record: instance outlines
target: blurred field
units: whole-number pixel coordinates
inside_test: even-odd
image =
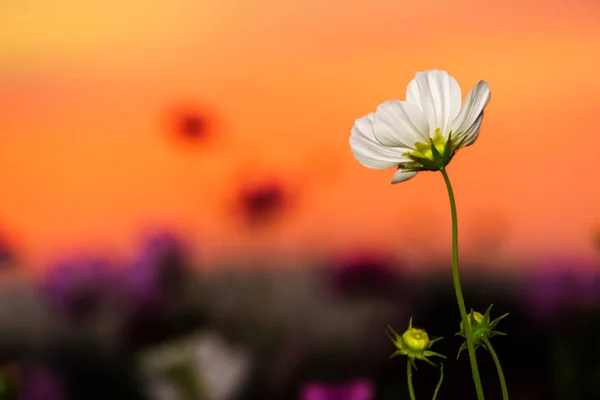
[[[394,350],[382,330],[390,323],[401,333],[410,317],[434,336],[445,336],[437,350],[447,355],[446,378],[439,399],[474,399],[467,359],[454,360],[459,319],[450,276],[450,214],[441,175],[427,172],[402,185],[389,185],[392,171],[369,171],[354,161],[348,143],[352,123],[387,99],[404,98],[406,85],[420,69],[445,69],[460,82],[464,96],[479,79],[489,81],[492,95],[477,144],[460,152],[449,168],[458,200],[461,256],[468,306],[483,311],[494,302],[494,314],[512,313],[500,329],[510,335],[495,339],[513,400],[600,399],[597,331],[600,320],[600,189],[595,157],[600,140],[594,118],[600,104],[600,8],[595,0],[506,2],[380,0],[368,2],[170,0],[144,1],[7,0],[0,6],[0,399],[42,400],[147,399],[248,399],[359,400],[408,398],[403,360],[387,358]],[[487,399],[501,398],[490,355],[479,352]],[[437,371],[424,365],[416,374],[417,397],[429,396],[437,380]]]

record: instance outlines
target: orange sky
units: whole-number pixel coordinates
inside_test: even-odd
[[[0,7],[0,188],[0,220],[19,240],[33,264],[77,244],[124,251],[142,226],[171,223],[191,234],[209,254],[275,245],[291,252],[324,243],[331,249],[360,243],[396,248],[417,262],[432,254],[449,252],[449,210],[441,176],[430,172],[402,185],[389,185],[393,171],[370,171],[354,161],[347,142],[353,121],[389,98],[404,98],[406,85],[419,69],[445,69],[458,79],[465,93],[480,79],[488,80],[492,93],[479,141],[459,154],[450,167],[459,206],[463,252],[471,257],[487,220],[497,221],[499,232],[490,236],[503,238],[496,261],[530,257],[547,250],[593,255],[590,236],[600,222],[600,171],[594,160],[600,144],[600,129],[594,121],[600,110],[600,8],[595,0],[506,1],[502,2],[385,0],[353,2],[339,0],[233,1],[54,0],[5,1]],[[304,193],[299,208],[285,225],[259,237],[247,238],[227,220],[226,203],[248,164],[262,171],[276,171]],[[187,152],[167,141],[163,115],[182,101],[211,105],[217,112],[219,139],[208,148]]]

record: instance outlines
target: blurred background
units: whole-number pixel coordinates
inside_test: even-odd
[[[493,339],[504,367],[512,399],[600,399],[600,206],[600,174],[595,161],[600,139],[596,118],[600,104],[600,4],[595,0],[551,0],[480,2],[474,0],[274,1],[161,0],[3,0],[0,9],[0,398],[29,400],[180,399],[238,400],[253,399],[346,400],[407,399],[404,358],[387,359],[395,349],[383,333],[386,323],[403,333],[410,316],[433,337],[445,336],[435,349],[448,356],[440,399],[475,399],[466,355],[457,360],[459,316],[451,280],[450,213],[441,174],[425,173],[402,185],[390,185],[392,171],[368,171],[354,160],[347,141],[354,121],[387,99],[404,99],[407,83],[422,69],[445,69],[460,82],[464,96],[481,79],[488,81],[493,95],[476,145],[460,152],[449,167],[458,200],[461,261],[467,306],[482,312],[494,302],[492,317],[511,312],[498,328],[510,335]],[[497,376],[489,353],[478,351],[487,399],[500,399]],[[415,375],[418,398],[431,396],[440,371],[424,364]]]

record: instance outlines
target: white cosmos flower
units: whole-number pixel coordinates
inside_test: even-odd
[[[490,92],[487,82],[481,81],[471,90],[461,105],[462,96],[460,87],[454,78],[444,71],[432,70],[417,73],[414,79],[408,84],[405,101],[395,100],[387,101],[378,106],[376,112],[356,120],[351,132],[350,145],[355,158],[363,165],[372,169],[398,168],[391,183],[399,183],[414,177],[420,170],[439,170],[448,164],[458,149],[473,144],[478,137],[483,117],[483,111],[490,98]]]
[[[253,363],[253,358],[249,351],[244,348],[229,343],[226,339],[215,332],[208,331],[159,346],[144,353],[141,357],[141,368],[149,387],[150,396],[157,400],[176,400],[187,398],[185,393],[193,393],[195,397],[201,393],[209,400],[230,400],[236,398],[250,374]],[[180,378],[184,370],[192,380],[178,381],[173,379],[175,370]]]

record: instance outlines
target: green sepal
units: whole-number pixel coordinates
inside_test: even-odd
[[[389,356],[390,359],[399,355],[406,355],[406,353],[402,350],[398,350],[396,351]]]
[[[452,131],[450,131],[448,135],[447,141],[446,141],[444,149],[444,155],[443,153],[444,160],[450,161],[455,152],[454,150],[453,152],[452,139]]]
[[[467,343],[465,342],[463,342],[460,347],[456,358],[458,360],[463,350],[467,349]]]
[[[415,362],[414,361],[414,357],[409,357],[409,360],[413,368],[416,370],[418,369]]]
[[[427,358],[425,357],[423,357],[419,359],[421,359],[421,360],[426,362],[431,365],[435,367],[437,367],[437,364],[436,364]]]
[[[407,156],[411,159],[416,162],[423,167],[422,169],[430,170],[431,171],[435,171],[439,170],[439,168],[436,162],[427,158],[417,156],[409,154]]]
[[[505,318],[510,314],[508,313],[507,313],[503,315],[502,316],[497,318],[490,323],[490,329],[493,330],[500,321]]]
[[[446,356],[436,352],[430,351],[426,351],[425,350],[424,355],[428,357],[435,356],[445,359],[447,358]]]

